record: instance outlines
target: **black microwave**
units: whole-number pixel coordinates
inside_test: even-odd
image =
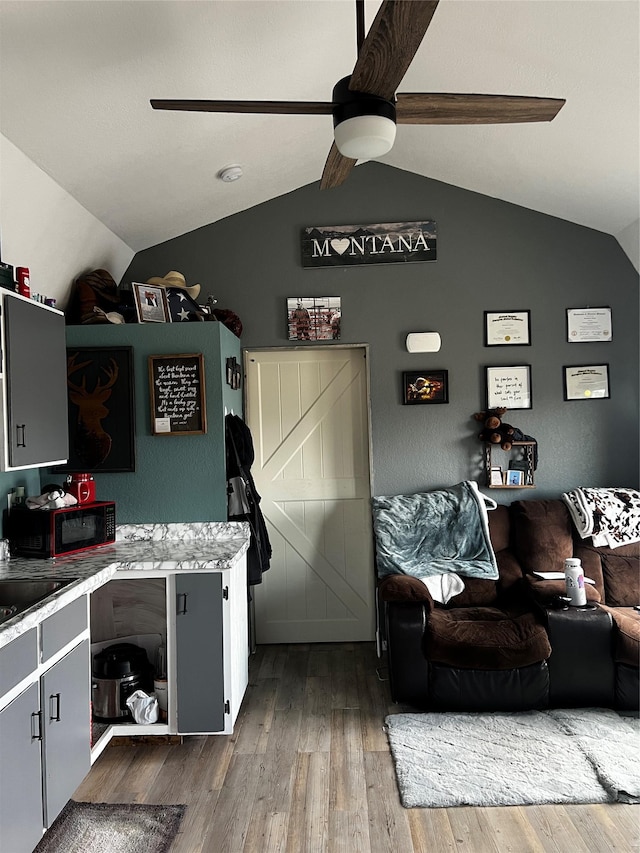
[[[29,509],[25,507],[13,507],[9,514],[6,527],[12,553],[24,556],[46,558],[58,557],[76,553],[115,542],[116,522],[115,503],[106,501],[81,504],[75,506],[49,510]]]

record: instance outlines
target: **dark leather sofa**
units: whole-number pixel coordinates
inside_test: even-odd
[[[598,706],[637,711],[639,702],[640,613],[633,609],[640,601],[640,543],[613,548],[593,547],[577,537],[568,509],[562,500],[526,500],[489,511],[489,530],[499,572],[498,581],[465,577],[465,589],[445,605],[435,602],[420,579],[402,574],[388,575],[379,581],[378,594],[383,636],[386,642],[392,699],[421,709],[506,710]],[[562,571],[565,557],[580,556],[586,575],[596,582],[587,586],[588,609],[558,609],[557,596],[564,594],[564,582],[538,579],[533,571]]]

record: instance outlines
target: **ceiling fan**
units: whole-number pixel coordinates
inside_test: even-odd
[[[332,100],[328,102],[201,100],[150,100],[152,108],[163,110],[273,114],[334,115],[334,140],[323,171],[320,188],[325,189],[338,186],[344,182],[359,159],[369,159],[381,156],[390,150],[395,139],[396,124],[482,124],[551,121],[565,103],[564,99],[498,95],[431,93],[395,93],[419,47],[436,10],[439,0],[384,0],[365,38],[364,29],[364,0],[356,0],[357,61],[351,75],[340,80],[333,89]]]

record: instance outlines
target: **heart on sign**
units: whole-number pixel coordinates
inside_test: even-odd
[[[348,238],[344,238],[342,239],[332,239],[330,242],[331,247],[339,254],[342,255],[349,247],[350,242]]]

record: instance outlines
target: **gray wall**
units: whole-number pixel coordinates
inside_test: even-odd
[[[242,342],[245,347],[286,346],[285,298],[300,295],[339,295],[342,299],[342,342],[370,342],[374,485],[375,494],[407,492],[446,486],[472,477],[485,484],[480,470],[481,448],[472,414],[485,406],[485,365],[531,364],[533,408],[507,413],[506,420],[538,439],[540,458],[535,491],[493,490],[491,496],[504,503],[523,497],[553,497],[576,486],[638,486],[639,276],[613,237],[571,223],[373,162],[358,167],[343,187],[324,192],[311,185],[136,254],[121,284],[177,270],[241,316],[244,326]],[[438,261],[429,263],[307,270],[300,265],[300,231],[303,226],[357,224],[435,219],[438,227]],[[532,347],[483,347],[483,310],[531,310]],[[563,402],[562,365],[609,363],[611,400]],[[607,343],[569,344],[566,340],[566,308],[611,305],[614,341]],[[402,370],[448,369],[450,404],[431,406],[402,406]],[[443,346],[437,354],[408,354],[403,342],[410,331],[439,331]]]

